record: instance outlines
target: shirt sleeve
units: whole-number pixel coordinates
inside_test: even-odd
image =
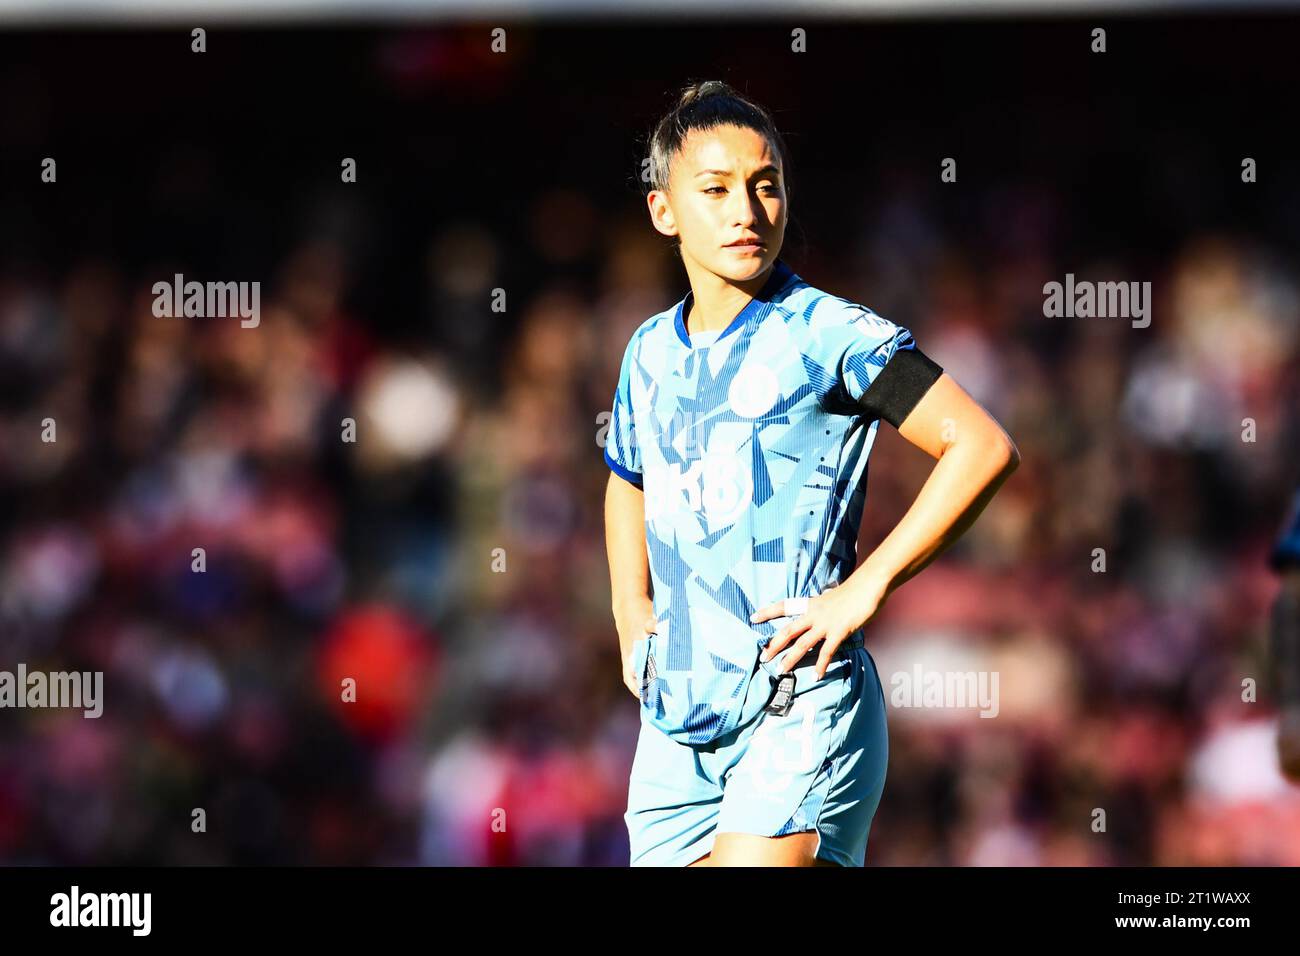
[[[639,488],[643,486],[642,472],[643,468],[636,435],[635,421],[631,399],[633,382],[632,376],[635,372],[638,337],[634,335],[625,351],[614,396],[609,427],[605,437],[604,458],[609,468],[625,480]]]
[[[878,391],[868,393],[885,368],[897,354],[916,349],[916,343],[909,329],[896,324],[864,307],[859,306],[852,310],[840,309],[822,321],[815,313],[811,323],[809,346],[805,352],[806,370],[824,405],[837,413],[881,416],[871,412],[881,397]]]

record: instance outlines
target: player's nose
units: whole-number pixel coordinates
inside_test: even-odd
[[[750,195],[748,191],[739,189],[734,191],[732,195],[735,205],[732,221],[732,228],[737,230],[749,227],[759,221],[761,213],[757,197]]]

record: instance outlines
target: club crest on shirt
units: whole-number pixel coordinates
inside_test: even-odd
[[[728,390],[728,401],[731,408],[738,416],[749,418],[758,418],[771,409],[776,402],[780,392],[780,384],[777,374],[768,366],[756,363],[747,365],[739,370],[733,379]]]

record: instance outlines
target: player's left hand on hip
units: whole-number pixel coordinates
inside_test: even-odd
[[[792,648],[778,668],[778,673],[786,673],[820,642],[822,646],[816,665],[816,675],[819,680],[823,677],[838,647],[855,631],[868,621],[883,604],[884,595],[863,596],[851,587],[838,587],[833,583],[817,596],[802,598],[787,598],[759,608],[750,618],[752,624],[780,617],[794,617],[766,646],[759,660],[767,662],[788,646]]]

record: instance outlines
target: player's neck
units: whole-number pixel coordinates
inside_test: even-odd
[[[688,266],[688,275],[691,281],[692,293],[688,309],[682,318],[689,334],[704,332],[722,332],[762,288],[770,275],[772,266],[754,278],[738,284],[725,280],[700,267],[692,268]]]

